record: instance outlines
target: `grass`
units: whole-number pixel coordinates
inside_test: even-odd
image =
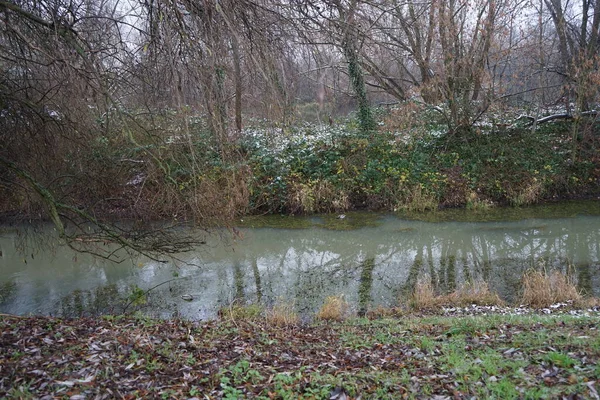
[[[357,318],[296,326],[292,335],[266,319],[232,321],[228,318],[200,324],[186,321],[160,321],[144,326],[129,318],[109,319],[64,320],[44,318],[0,318],[0,355],[5,379],[0,381],[0,392],[14,398],[64,397],[77,395],[91,397],[117,385],[123,397],[184,398],[201,394],[206,398],[243,399],[294,398],[327,399],[331,398],[408,399],[447,397],[466,398],[594,398],[599,388],[597,384],[600,356],[600,330],[594,328],[598,325],[598,314],[583,316],[538,314],[529,316],[501,315],[468,317],[416,316],[377,319]],[[98,369],[112,373],[98,375],[89,383],[80,383],[87,375],[77,372]],[[103,348],[101,359],[90,357],[90,344]],[[191,387],[186,378],[187,371],[201,371]],[[51,340],[57,332],[63,332],[66,342]],[[17,351],[24,354],[18,361],[7,356]],[[33,353],[25,351],[33,344],[41,351]],[[58,382],[71,382],[67,392]],[[132,347],[127,359],[120,353]],[[46,371],[45,375],[35,375],[38,370]],[[67,357],[70,363],[58,362]]]
[[[431,283],[431,280],[428,276],[423,278],[419,278],[416,284],[411,298],[409,302],[409,306],[413,309],[429,309],[434,307],[438,305],[439,297],[435,293],[434,289]]]
[[[492,202],[485,200],[480,199],[476,192],[471,191],[466,194],[466,200],[465,209],[477,212],[489,211],[494,205]]]
[[[489,306],[493,305],[498,306],[504,305],[498,294],[491,291],[488,284],[484,281],[478,280],[461,284],[456,290],[448,294],[442,295],[436,294],[428,276],[418,279],[409,302],[410,308],[414,310],[426,310],[441,306],[451,306],[484,305]]]
[[[233,301],[228,307],[224,307],[219,310],[218,315],[222,318],[229,319],[233,321],[244,320],[244,321],[255,320],[259,318],[263,315],[264,311],[263,307],[258,304],[241,304],[237,301]]]
[[[241,322],[256,322],[266,321],[269,325],[281,327],[297,325],[300,323],[300,318],[293,304],[279,298],[272,307],[266,308],[262,305],[253,303],[249,304],[241,304],[235,301],[227,307],[220,309],[218,314],[222,320],[229,321],[236,323]]]
[[[553,304],[565,302],[573,302],[578,303],[582,301],[583,297],[578,291],[576,286],[568,276],[556,270],[549,273],[545,271],[535,270],[528,270],[522,278],[523,288],[522,302],[526,305],[537,308],[547,307]]]
[[[446,296],[449,302],[454,305],[461,306],[469,305],[473,304],[478,305],[495,305],[499,306],[504,304],[497,293],[491,291],[488,284],[480,279],[473,282],[468,282],[459,286],[459,288],[455,291]]]
[[[509,194],[510,203],[513,205],[518,207],[533,204],[539,202],[542,197],[544,188],[542,183],[534,177],[531,182],[527,184],[517,193],[511,196]]]
[[[529,270],[522,276],[523,292],[517,304],[539,309],[562,303],[569,305],[575,308],[588,308],[596,306],[600,303],[598,299],[584,296],[579,292],[575,284],[569,276],[557,270],[550,272],[535,270]],[[505,304],[498,294],[490,290],[489,285],[482,281],[467,282],[462,284],[454,291],[448,294],[437,294],[428,276],[418,278],[408,302],[409,309],[416,311],[423,311],[434,310],[440,306],[457,307],[463,307],[471,305],[486,306],[504,306]],[[392,310],[383,310],[379,309],[371,311],[370,315],[377,316],[396,315],[399,313]]]
[[[316,316],[317,319],[327,321],[342,321],[348,317],[349,305],[347,301],[341,296],[330,296],[325,299],[324,304],[318,312]]]
[[[439,200],[435,195],[429,192],[420,185],[416,185],[410,189],[410,194],[407,200],[399,202],[395,208],[411,212],[419,212],[421,213],[426,211],[437,210],[439,205]]]
[[[282,300],[278,300],[272,308],[266,311],[266,320],[269,325],[278,326],[282,327],[289,326],[298,325],[300,321],[299,315],[297,313],[293,304],[286,302]]]
[[[483,306],[505,306],[504,302],[499,295],[491,290],[486,282],[479,280],[464,283],[451,293],[437,294],[428,275],[419,278],[408,301],[408,309],[414,311],[435,311],[443,306],[450,307],[464,307],[472,305]],[[568,276],[557,270],[550,272],[535,270],[528,270],[523,277],[523,293],[518,304],[536,308],[545,308],[558,303],[567,303],[575,307],[584,308],[598,305],[598,299],[584,298],[578,291],[575,285]],[[293,304],[280,299],[269,310],[257,304],[244,305],[235,302],[220,310],[219,314],[222,318],[233,321],[252,321],[265,320],[269,325],[281,327],[299,325],[300,318]],[[315,316],[316,320],[342,322],[351,316],[349,303],[340,295],[327,297]],[[367,311],[365,315],[371,318],[399,317],[408,313],[401,308],[387,308],[380,306]]]

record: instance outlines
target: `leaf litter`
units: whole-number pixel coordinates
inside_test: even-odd
[[[261,321],[226,321],[194,322],[183,320],[153,320],[142,317],[114,317],[70,319],[0,316],[0,398],[56,398],[85,399],[125,398],[187,398],[210,399],[256,398],[353,399],[386,398],[468,399],[486,397],[515,398],[598,398],[600,339],[597,316],[576,318],[571,316],[551,317],[542,315],[532,319],[525,317],[409,317],[377,320],[355,319],[340,323],[317,323],[309,325],[281,327],[270,326]]]

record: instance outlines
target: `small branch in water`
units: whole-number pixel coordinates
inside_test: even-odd
[[[182,279],[180,278],[175,278],[168,280],[154,286],[144,291],[144,296],[147,296],[148,293],[153,290],[163,285],[179,279]],[[134,303],[137,299],[133,299],[125,306],[122,313],[125,314],[130,305]]]

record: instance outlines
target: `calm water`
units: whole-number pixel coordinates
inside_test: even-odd
[[[474,218],[472,213],[454,211],[426,216],[421,220],[411,220],[389,215],[365,214],[349,214],[342,221],[330,216],[306,218],[257,218],[240,221],[239,236],[233,237],[224,233],[207,237],[207,243],[192,254],[181,255],[179,262],[160,263],[142,258],[128,258],[118,264],[75,253],[68,248],[56,246],[51,226],[38,235],[26,234],[9,227],[0,231],[0,313],[65,315],[70,316],[123,311],[136,287],[149,291],[146,304],[130,303],[128,310],[138,309],[153,316],[167,317],[178,314],[193,319],[207,319],[215,316],[218,309],[235,301],[272,303],[280,298],[293,302],[299,312],[309,314],[317,309],[327,295],[343,294],[357,310],[377,305],[396,305],[400,296],[409,291],[419,276],[429,274],[440,291],[449,291],[465,280],[484,279],[508,301],[518,293],[520,277],[527,268],[558,268],[572,273],[582,290],[600,297],[600,215],[597,202],[582,203],[523,209],[517,212],[503,210],[491,211]],[[486,222],[466,221],[486,218]]]

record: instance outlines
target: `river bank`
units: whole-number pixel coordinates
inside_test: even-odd
[[[341,119],[332,125],[300,123],[283,128],[261,120],[249,120],[246,128],[222,152],[201,123],[192,124],[187,138],[166,130],[155,136],[140,135],[131,144],[120,135],[93,145],[81,154],[83,161],[69,165],[58,164],[64,171],[54,171],[50,177],[44,176],[58,166],[46,167],[40,161],[38,184],[52,196],[41,199],[24,185],[0,192],[0,216],[28,219],[52,218],[48,211],[49,200],[61,214],[77,213],[72,207],[102,221],[127,220],[145,221],[174,220],[206,226],[229,224],[237,218],[249,215],[308,215],[363,210],[389,212],[420,212],[445,208],[463,208],[473,211],[484,211],[501,206],[522,206],[567,199],[597,199],[600,194],[600,182],[598,124],[593,121],[586,132],[573,136],[573,125],[567,121],[545,124],[534,130],[514,123],[510,128],[485,123],[457,137],[449,133],[438,116],[419,108],[419,119],[408,125],[399,124],[402,107],[378,114],[378,130],[366,133],[359,131],[353,118]],[[84,173],[86,178],[74,179],[65,188],[54,185],[54,177],[61,174],[76,177]],[[82,173],[79,166],[87,165]],[[189,138],[189,145],[181,145]]]
[[[307,325],[277,325],[267,323],[265,319],[233,319],[226,317],[216,321],[197,323],[181,320],[156,320],[137,316],[82,319],[0,316],[0,396],[11,398],[182,398],[215,399],[262,398],[346,399],[451,398],[597,398],[600,354],[599,314],[597,310],[559,311],[551,308],[550,314],[536,312],[526,315],[503,315],[495,313],[477,316],[411,315],[373,319],[355,318],[340,322],[314,322]]]

